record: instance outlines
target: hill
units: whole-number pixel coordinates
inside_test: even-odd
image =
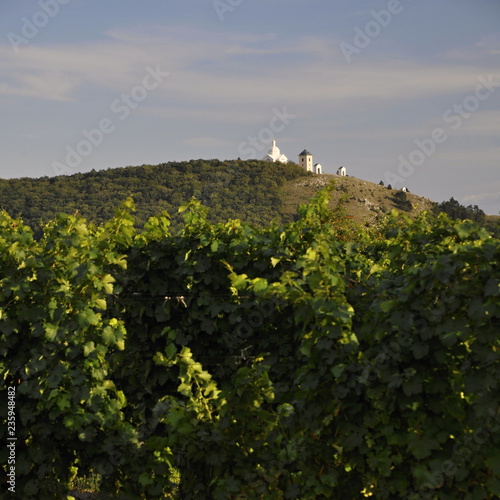
[[[252,160],[199,160],[184,162],[171,162],[158,165],[131,166],[65,176],[0,180],[0,207],[14,217],[19,217],[39,234],[42,223],[54,218],[57,213],[78,213],[92,222],[100,223],[112,217],[115,209],[127,196],[133,196],[137,207],[136,221],[138,228],[154,215],[166,210],[171,216],[174,227],[179,223],[178,207],[195,196],[209,209],[208,218],[211,223],[237,218],[255,226],[265,226],[273,221],[286,222],[294,219],[299,204],[307,202],[321,188],[335,180],[336,188],[332,194],[332,204],[343,198],[349,213],[355,220],[366,225],[373,225],[378,217],[395,208],[412,216],[436,208],[435,202],[411,193],[405,193],[349,176],[343,177],[327,174],[318,175],[307,173],[295,163],[283,164]],[[492,226],[496,224],[490,217],[489,222]]]
[[[415,216],[424,211],[432,211],[436,203],[430,200],[411,193],[405,193],[350,176],[342,177],[329,174],[323,174],[309,177],[290,180],[285,185],[282,192],[282,214],[288,214],[295,213],[298,205],[306,202],[313,196],[315,192],[334,180],[336,188],[332,196],[332,204],[336,203],[343,197],[349,214],[357,221],[369,225],[374,224],[378,216],[382,215],[394,209],[402,211],[411,216]]]
[[[209,220],[213,222],[239,218],[253,225],[266,225],[274,219],[280,219],[280,191],[285,182],[307,175],[298,165],[286,165],[256,161],[193,160],[188,162],[172,162],[154,166],[148,165],[79,173],[69,176],[0,180],[0,209],[6,210],[13,217],[21,216],[26,224],[38,230],[41,223],[52,219],[58,212],[73,213],[77,211],[85,218],[98,223],[110,219],[120,202],[129,196],[133,197],[137,207],[136,218],[138,226],[142,226],[150,217],[166,210],[172,217],[174,226],[178,220],[177,211],[179,206],[193,197],[198,199],[209,208]]]

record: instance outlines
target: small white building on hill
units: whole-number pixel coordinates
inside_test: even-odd
[[[313,164],[313,155],[305,149],[298,155],[298,164],[308,172],[312,172],[316,174],[322,174],[323,168],[320,163]],[[281,152],[279,148],[276,143],[276,140],[273,140],[271,147],[268,152],[268,154],[261,160],[272,162],[288,163],[289,161],[287,156]],[[345,175],[345,167],[341,167],[337,173],[339,175]],[[340,169],[344,169],[344,174],[339,174]]]
[[[305,149],[299,154],[298,158],[299,162],[299,166],[300,166],[306,170],[312,172],[313,170],[313,158],[312,154]]]
[[[276,140],[274,140],[273,139],[271,149],[270,147],[268,154],[262,159],[265,161],[273,162],[288,163],[288,159],[286,155],[282,154],[280,150],[277,146],[276,144]]]
[[[298,156],[299,165],[307,171],[309,172],[313,172],[317,174],[322,174],[322,166],[319,162],[313,165],[313,157],[311,153],[304,149]]]

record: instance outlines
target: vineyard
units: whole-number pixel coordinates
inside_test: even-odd
[[[128,199],[108,222],[93,225],[77,215],[59,215],[43,227],[43,236],[35,238],[31,229],[4,213],[0,217],[0,363],[6,403],[8,387],[15,387],[16,436],[15,499],[65,499],[75,478],[94,474],[100,478],[99,498],[266,499],[491,499],[500,497],[500,241],[474,223],[424,214],[413,220],[395,212],[376,228],[359,228],[341,208],[328,208],[329,188],[301,207],[297,221],[258,229],[235,220],[209,224],[206,211],[196,200],[180,207],[185,223],[174,231],[166,214],[153,217],[139,230],[134,226],[133,202]],[[7,421],[2,413],[1,440],[6,441]],[[0,456],[6,471],[8,448],[3,447]]]

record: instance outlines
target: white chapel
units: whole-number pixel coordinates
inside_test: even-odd
[[[319,163],[313,164],[313,155],[308,151],[304,149],[298,156],[298,164],[308,172],[312,172],[318,174],[322,174],[323,166]],[[272,145],[267,154],[262,160],[272,162],[288,163],[289,161],[287,156],[281,153],[280,149],[276,146],[276,140],[272,140]],[[345,167],[341,167],[337,173],[337,175],[346,175]]]
[[[265,161],[273,162],[288,163],[288,159],[286,155],[282,154],[280,150],[277,146],[276,144],[276,140],[274,140],[273,139],[271,149],[270,147],[268,154],[262,159]]]

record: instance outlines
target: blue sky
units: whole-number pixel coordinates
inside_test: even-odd
[[[0,178],[37,177],[198,158],[263,158],[274,135],[282,152],[293,160],[306,147],[329,174],[344,164],[350,175],[374,182],[383,181],[440,202],[453,196],[465,205],[476,204],[488,213],[500,212],[500,0],[142,0],[20,0],[2,3],[0,21],[0,143],[1,149]]]

